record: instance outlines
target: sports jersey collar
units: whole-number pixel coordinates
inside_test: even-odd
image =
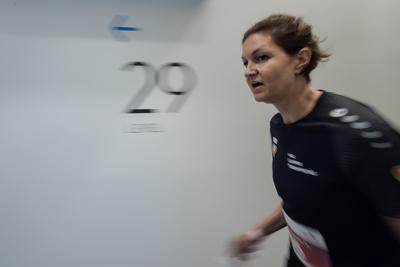
[[[317,114],[322,102],[324,102],[324,100],[329,93],[329,92],[326,91],[321,89],[318,89],[318,91],[322,92],[315,105],[313,108],[307,115],[300,119],[294,122],[290,123],[285,123],[284,124],[283,119],[280,113],[275,114],[271,120],[272,123],[284,126],[285,127],[289,127],[303,122],[308,120],[313,117]]]

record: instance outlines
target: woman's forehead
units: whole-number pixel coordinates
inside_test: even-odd
[[[270,34],[266,33],[255,33],[251,35],[243,42],[242,48],[242,52],[243,56],[246,55],[248,56],[260,50],[267,51],[272,51],[280,48],[274,41]]]

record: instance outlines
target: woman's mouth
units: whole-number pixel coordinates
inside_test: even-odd
[[[254,91],[260,89],[261,86],[263,86],[263,83],[258,81],[253,81],[252,83],[251,81],[251,86]]]

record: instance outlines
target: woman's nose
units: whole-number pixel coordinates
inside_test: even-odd
[[[246,64],[245,73],[244,71],[245,76],[251,76],[256,74],[257,73],[257,69],[255,68],[254,64],[253,64],[249,62],[248,62],[247,66]]]

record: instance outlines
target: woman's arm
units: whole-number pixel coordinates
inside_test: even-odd
[[[252,229],[254,231],[258,231],[262,236],[260,237],[263,237],[271,234],[281,229],[286,226],[286,222],[283,214],[282,203],[283,202],[280,202],[277,207]]]
[[[248,258],[248,254],[253,252],[257,250],[257,245],[264,237],[273,233],[286,226],[286,222],[283,215],[282,202],[280,202],[278,206],[258,224],[256,226],[235,238],[232,241],[230,245],[230,254],[232,258],[238,258],[242,260],[246,260]]]

